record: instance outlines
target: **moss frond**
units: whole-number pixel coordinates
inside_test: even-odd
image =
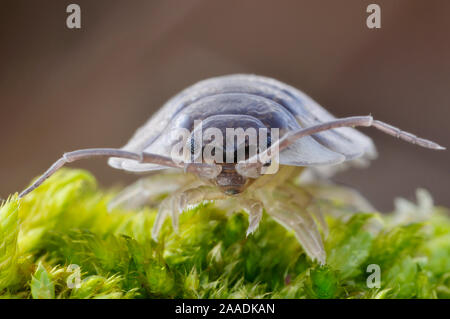
[[[246,238],[247,217],[242,211],[231,215],[212,204],[202,205],[181,215],[179,234],[173,233],[169,221],[164,225],[159,243],[151,240],[150,231],[156,215],[155,209],[146,208],[136,211],[115,210],[108,213],[107,204],[114,194],[97,189],[95,178],[83,170],[63,169],[28,196],[21,200],[14,194],[0,206],[0,298],[450,298],[450,219],[448,209],[434,206],[428,193],[423,190],[418,191],[419,204],[398,199],[396,212],[389,215],[366,213],[351,214],[341,207],[342,214],[330,214],[326,216],[331,231],[324,242],[328,257],[326,266],[311,262],[293,235],[265,214],[256,233]],[[379,265],[381,282],[379,287],[368,288],[368,265]]]

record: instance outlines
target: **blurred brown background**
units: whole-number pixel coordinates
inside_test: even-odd
[[[34,1],[2,0],[0,12],[0,133],[2,149],[0,160],[0,197],[22,190],[33,177],[41,173],[65,151],[89,147],[121,147],[140,125],[171,96],[196,81],[212,76],[239,72],[266,75],[282,80],[303,90],[337,116],[363,115],[371,113],[377,118],[450,147],[450,0],[390,0],[376,1],[346,0],[264,1],[258,0],[224,1],[188,0],[180,1],[100,1]],[[385,211],[392,209],[393,198],[397,195],[412,199],[417,186],[429,189],[438,204],[450,205],[449,151],[435,152],[404,143],[371,129],[363,129],[375,140],[380,156],[369,169],[349,171],[337,177],[338,181],[355,186],[379,208]],[[135,180],[136,176],[112,169],[102,159],[75,163],[71,166],[90,169],[103,186],[122,185]],[[72,2],[80,4],[82,12],[82,30],[71,30],[66,27],[66,6]],[[366,27],[366,6],[374,2],[381,6],[382,29],[371,30]]]

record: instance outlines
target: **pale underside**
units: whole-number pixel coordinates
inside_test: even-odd
[[[326,263],[326,256],[322,239],[322,234],[326,236],[328,231],[323,213],[325,209],[329,214],[335,205],[331,204],[336,198],[340,198],[347,211],[373,211],[373,207],[357,192],[351,189],[329,183],[318,183],[310,182],[297,184],[303,168],[283,165],[277,175],[264,175],[248,188],[244,193],[233,197],[227,196],[216,188],[200,180],[193,175],[187,174],[174,170],[169,170],[143,178],[123,190],[110,204],[110,211],[119,206],[125,209],[136,209],[145,205],[159,206],[159,211],[152,230],[152,236],[156,241],[165,220],[171,216],[173,230],[178,233],[179,223],[179,215],[185,211],[205,202],[214,201],[216,205],[230,212],[245,211],[249,216],[249,225],[247,231],[247,236],[256,230],[262,217],[263,210],[286,228],[292,231],[308,256],[322,264]],[[161,195],[171,194],[160,202]]]

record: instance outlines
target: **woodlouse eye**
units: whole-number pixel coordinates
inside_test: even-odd
[[[267,137],[267,147],[268,149],[271,145],[272,144],[271,137],[269,134]]]
[[[195,153],[195,143],[194,139],[191,139],[190,144],[190,151],[193,156]]]
[[[269,161],[265,163],[264,162],[263,167],[269,167],[271,165],[271,161]]]
[[[245,145],[244,152],[244,159],[248,159],[249,158],[250,150],[249,145]],[[234,159],[233,157],[234,163],[237,163],[240,159],[238,157],[238,150],[235,150],[234,153]]]

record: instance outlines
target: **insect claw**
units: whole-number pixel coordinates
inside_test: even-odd
[[[247,237],[251,234],[257,229],[262,218],[263,212],[263,207],[261,202],[255,200],[249,199],[245,199],[247,200],[243,200],[242,204],[249,215],[248,220],[249,218],[249,225],[246,232],[246,237]]]

